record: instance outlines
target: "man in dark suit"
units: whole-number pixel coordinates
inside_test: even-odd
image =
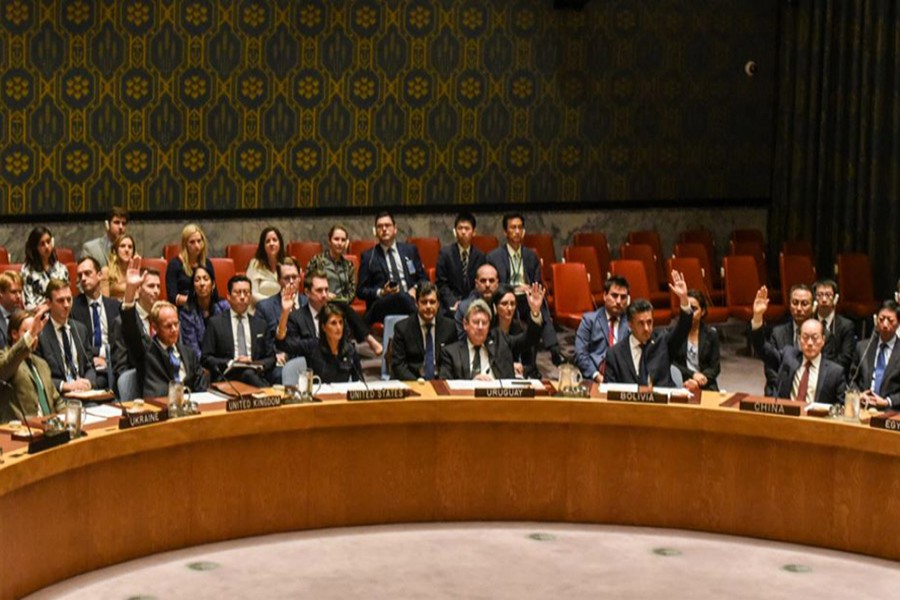
[[[798,347],[799,343],[800,328],[805,321],[813,317],[815,304],[812,289],[804,284],[798,284],[791,287],[789,297],[790,320],[786,322],[773,327],[768,341],[775,350],[782,350],[788,347]],[[777,391],[776,379],[781,366],[779,354],[773,353],[767,357],[760,354],[763,359],[766,382],[765,389],[765,396],[774,396]]]
[[[274,346],[275,340],[275,333],[282,310],[282,295],[287,290],[295,297],[294,309],[299,308],[299,299],[303,296],[296,293],[300,280],[300,267],[292,257],[286,257],[283,262],[276,265],[277,273],[282,294],[273,295],[257,303],[255,309],[256,314],[265,320],[267,327],[267,334]]]
[[[466,339],[445,346],[441,354],[440,379],[474,379],[479,380],[510,379],[515,377],[514,354],[524,348],[536,344],[541,334],[542,323],[541,308],[544,298],[544,290],[540,284],[535,283],[529,286],[526,296],[530,311],[525,332],[515,336],[509,336],[499,328],[491,328],[491,311],[487,303],[480,299],[473,301],[470,305],[464,320],[466,335]]]
[[[487,255],[487,261],[496,268],[500,283],[509,284],[516,290],[519,318],[525,322],[529,308],[523,291],[533,283],[543,284],[540,259],[533,250],[522,245],[525,232],[525,218],[519,213],[508,213],[503,216],[502,224],[506,237],[507,243],[498,247]],[[541,310],[543,321],[542,342],[545,349],[549,350],[554,364],[561,364],[562,359],[559,353],[558,340],[548,308],[545,304]]]
[[[100,268],[94,257],[86,256],[77,264],[77,274],[82,293],[74,298],[72,308],[72,319],[85,325],[92,352],[92,358],[97,377],[97,388],[104,389],[109,387],[109,377],[108,360],[110,356],[110,336],[115,320],[119,315],[121,303],[102,295],[100,284]]]
[[[150,332],[150,311],[159,298],[161,290],[161,276],[159,271],[154,268],[144,268],[140,274],[143,276],[136,292],[135,305],[134,309],[136,313],[138,329],[143,344],[147,346],[153,341]],[[137,366],[131,360],[125,341],[123,333],[121,312],[113,321],[112,326],[110,351],[114,377],[118,378],[124,372]]]
[[[477,270],[486,260],[485,254],[471,244],[476,230],[476,219],[470,212],[462,212],[457,215],[454,225],[455,242],[441,247],[436,266],[436,283],[443,312],[448,317],[454,315],[462,299],[466,298],[472,290]]]
[[[375,220],[375,231],[379,244],[363,253],[360,262],[359,280],[357,294],[367,304],[366,322],[370,325],[377,322],[382,322],[386,315],[410,315],[416,312],[415,300],[417,287],[427,279],[417,248],[411,244],[396,242],[397,229],[392,214],[386,211],[378,214]]]
[[[8,385],[0,386],[0,422],[6,423],[12,420],[23,420],[27,416],[45,416],[65,410],[65,402],[53,383],[49,367],[43,359],[33,353],[47,320],[43,318],[49,309],[48,305],[42,305],[34,312],[17,309],[10,315],[9,326],[10,346],[0,352],[0,371]]]
[[[464,318],[470,304],[475,300],[480,299],[487,303],[490,308],[492,305],[492,299],[499,286],[499,281],[496,270],[492,264],[484,263],[477,270],[474,282],[474,289],[459,304],[454,315],[455,326],[458,340],[463,340],[466,336],[464,325]]]
[[[286,353],[288,359],[304,356],[308,346],[302,343],[303,340],[317,339],[320,333],[319,314],[328,302],[329,292],[329,286],[327,275],[321,271],[308,273],[304,283],[304,295],[287,295],[282,293],[282,306],[279,320],[276,327],[275,342],[278,350]],[[299,308],[292,308],[299,304],[293,296],[300,296]],[[349,335],[349,331],[345,329],[345,336]]]
[[[266,334],[266,324],[264,318],[248,313],[252,291],[251,282],[245,275],[233,275],[228,282],[228,300],[230,308],[210,318],[203,338],[201,364],[210,371],[212,377],[238,380],[246,384],[262,388],[268,386],[266,377],[275,364],[274,349]]]
[[[608,350],[629,333],[628,320],[623,316],[629,302],[630,287],[626,278],[619,276],[610,276],[604,284],[604,307],[596,311],[585,313],[575,336],[575,347],[574,361],[585,379],[592,379],[598,383],[602,383],[605,372],[605,361]]]
[[[764,285],[758,292],[753,305],[753,316],[751,322],[751,342],[756,352],[768,362],[779,365],[775,383],[775,397],[811,402],[842,404],[844,400],[845,386],[843,370],[839,365],[823,357],[822,352],[825,342],[825,331],[821,321],[814,318],[807,319],[799,328],[799,338],[796,345],[786,346],[780,349],[765,339],[763,328],[763,316],[768,305],[768,294],[767,289]]]
[[[675,327],[665,330],[655,329],[653,321],[653,307],[647,299],[639,299],[630,304],[626,311],[630,332],[607,353],[605,381],[612,383],[624,383],[668,387],[676,386],[671,374],[672,361],[671,357],[675,352],[675,348],[685,344],[691,327],[693,314],[687,297],[688,289],[681,273],[672,270],[673,283],[668,286],[679,297],[681,310]]]
[[[47,287],[50,309],[50,325],[44,328],[39,339],[38,352],[50,367],[54,385],[62,394],[72,391],[86,391],[96,388],[97,382],[87,330],[84,325],[70,318],[73,298],[68,282],[55,279],[51,279]]]
[[[8,346],[8,321],[13,312],[17,309],[24,309],[23,294],[23,282],[20,274],[15,271],[5,271],[0,276],[0,348]]]
[[[823,355],[830,360],[837,363],[844,369],[845,375],[849,375],[854,356],[856,341],[855,327],[852,321],[836,313],[835,308],[839,298],[837,283],[827,278],[816,282],[813,287],[816,310],[815,317],[823,323],[826,333],[825,345],[823,351]]]
[[[441,352],[445,346],[457,341],[454,322],[440,314],[438,296],[435,286],[429,282],[425,282],[420,287],[417,298],[417,314],[406,318],[395,325],[390,357],[390,362],[392,377],[399,380],[413,380],[421,378],[432,381],[439,372]]]
[[[857,351],[857,362],[853,370],[854,379],[851,383],[864,391],[862,399],[867,405],[885,409],[900,410],[900,352],[894,352],[897,347],[897,333],[900,320],[900,306],[892,300],[883,302],[875,316],[875,329],[871,339],[858,342]]]
[[[169,302],[159,301],[153,304],[148,319],[156,335],[145,337],[135,300],[139,289],[145,287],[153,278],[158,292],[159,274],[147,270],[141,271],[141,260],[138,255],[132,259],[126,274],[126,288],[120,316],[122,334],[131,364],[136,368],[143,397],[167,397],[169,382],[181,382],[194,392],[206,390],[206,382],[201,369],[199,359],[190,348],[179,341],[180,332],[177,308]]]

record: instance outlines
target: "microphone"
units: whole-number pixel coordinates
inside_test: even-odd
[[[874,330],[870,336],[859,361],[855,367],[849,378],[849,385],[858,387],[856,383],[856,379],[862,366],[864,360],[870,349],[873,342],[878,336],[877,330]]]
[[[234,391],[238,398],[238,400],[244,400],[244,396],[242,392],[237,388],[231,380],[226,378],[223,372],[218,372],[217,380],[226,384]]]
[[[370,390],[365,377],[363,373],[360,365],[357,365],[357,361],[353,360],[353,358],[347,350],[346,345],[346,341],[344,341],[342,345],[343,349],[342,354],[350,363],[351,369],[353,374],[357,376],[358,378],[363,384],[367,392]]]

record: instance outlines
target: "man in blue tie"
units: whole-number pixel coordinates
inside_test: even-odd
[[[454,321],[440,314],[438,294],[435,285],[426,281],[420,287],[417,299],[417,314],[406,318],[396,324],[390,349],[390,366],[393,379],[412,380],[422,378],[428,380],[434,380],[440,368],[440,357],[443,347],[456,341]]]
[[[92,352],[92,358],[97,377],[97,387],[103,389],[109,388],[110,335],[115,320],[119,315],[120,303],[101,294],[101,285],[100,268],[94,257],[86,256],[77,264],[77,277],[82,293],[75,297],[72,307],[72,319],[85,325]]]
[[[852,372],[856,375],[853,382],[864,391],[861,400],[868,405],[883,409],[900,409],[900,352],[896,352],[898,324],[900,320],[900,306],[891,299],[883,303],[875,317],[875,329],[872,339],[860,341],[857,346],[858,361]]]
[[[63,280],[51,279],[46,292],[50,307],[50,322],[41,333],[38,346],[38,353],[49,364],[55,386],[62,394],[75,391],[87,391],[96,388],[97,381],[87,329],[84,325],[70,318],[73,299],[69,284]]]

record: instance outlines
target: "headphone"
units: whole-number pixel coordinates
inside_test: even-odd
[[[107,220],[105,220],[104,223],[105,229],[108,230],[110,229],[109,221]]]

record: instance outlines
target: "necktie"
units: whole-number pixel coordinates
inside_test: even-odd
[[[93,339],[93,346],[99,349],[102,345],[102,330],[99,309],[99,304],[96,300],[91,303],[92,315]]]
[[[181,362],[177,356],[176,357],[174,346],[170,346],[167,351],[168,351],[169,360],[173,370],[173,378],[175,382],[181,382]]]
[[[472,362],[472,370],[471,372],[472,378],[482,373],[481,357],[480,352],[482,346],[473,347],[474,356]]]
[[[51,410],[46,395],[46,391],[38,373],[32,361],[28,359],[27,364],[38,396],[38,400],[42,414],[46,416],[51,414]]]
[[[804,368],[798,387],[797,396],[794,400],[802,401],[806,401],[808,390],[811,364],[809,361],[805,361]]]
[[[609,321],[608,344],[608,348],[612,348],[615,343],[615,331],[617,322],[617,318],[613,318]]]
[[[313,314],[314,330],[315,336],[318,338],[320,335],[320,328],[319,313]]]
[[[427,380],[433,380],[435,377],[435,367],[434,340],[432,334],[433,323],[426,324],[425,341],[424,374],[424,378]]]
[[[510,279],[510,284],[515,286],[519,284],[519,279],[521,267],[521,258],[519,252],[515,252],[512,256],[512,271]]]
[[[876,358],[874,374],[872,386],[872,391],[879,393],[883,379],[886,366],[886,354],[887,344],[883,342],[879,345],[879,350]]]
[[[471,280],[468,274],[468,270],[469,250],[464,248],[461,252],[462,273],[463,277],[463,286],[465,291],[468,291],[471,286]]]
[[[63,325],[60,329],[63,345],[65,359],[68,372],[67,375],[67,381],[72,381],[78,377],[78,371],[75,365],[72,350],[70,339],[67,332],[67,327]]]
[[[646,344],[640,344],[641,353],[639,361],[639,373],[638,373],[640,385],[647,385],[649,380],[649,376],[647,368],[646,355]]]
[[[239,356],[249,356],[247,348],[246,332],[244,326],[244,315],[237,315],[237,340]]]
[[[396,254],[397,252],[395,248],[391,248],[389,251],[391,274],[392,279],[400,286],[401,290],[405,291],[402,279],[400,276],[400,267],[398,263]]]

